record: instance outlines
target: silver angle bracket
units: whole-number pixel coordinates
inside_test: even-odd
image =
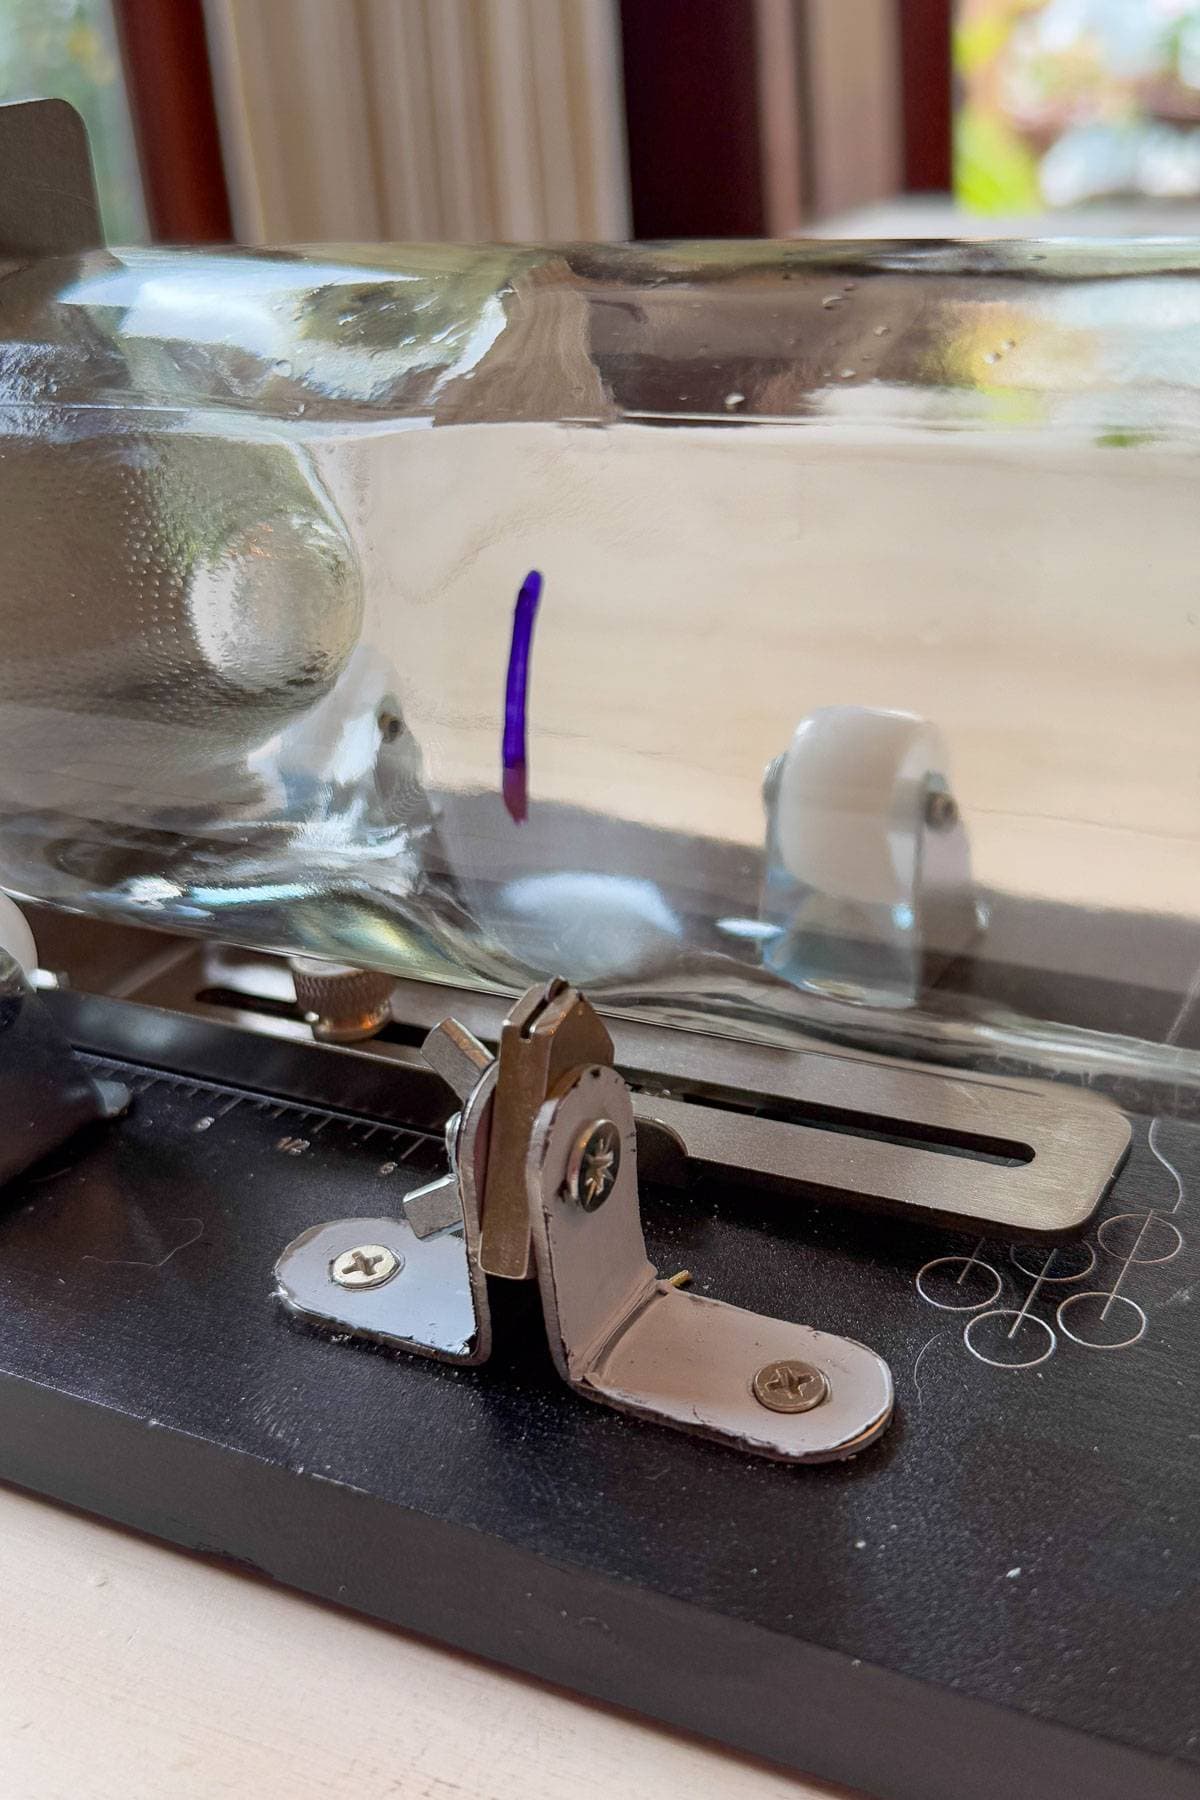
[[[453,1019],[434,1027],[423,1048],[427,1060],[455,1091],[463,1106],[447,1128],[451,1173],[405,1197],[403,1219],[348,1219],[316,1226],[294,1241],[275,1264],[279,1297],[294,1314],[328,1329],[457,1363],[482,1363],[491,1353],[491,1323],[486,1274],[537,1280],[551,1355],[561,1376],[576,1393],[631,1414],[786,1462],[819,1462],[853,1457],[884,1432],[893,1411],[893,1386],[887,1363],[858,1342],[690,1293],[659,1276],[647,1257],[640,1216],[635,1118],[631,1094],[612,1064],[612,1040],[581,993],[557,980],[525,994],[508,1015],[496,1059]]]

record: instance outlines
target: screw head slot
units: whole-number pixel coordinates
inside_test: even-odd
[[[818,1407],[829,1397],[830,1387],[826,1375],[813,1365],[798,1360],[786,1359],[764,1365],[755,1374],[752,1384],[755,1399],[767,1409],[781,1413],[803,1413]]]
[[[385,1246],[377,1244],[364,1244],[352,1248],[336,1256],[330,1264],[330,1278],[335,1284],[348,1289],[367,1289],[381,1286],[399,1272],[403,1265],[403,1259]]]
[[[621,1134],[615,1123],[607,1118],[589,1122],[579,1134],[568,1159],[566,1183],[568,1196],[584,1210],[590,1212],[600,1208],[615,1186],[621,1163]]]

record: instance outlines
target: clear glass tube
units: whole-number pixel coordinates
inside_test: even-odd
[[[0,884],[63,905],[433,979],[515,989],[551,970],[582,980],[603,1004],[783,1041],[805,1031],[942,1055],[991,1055],[1197,1077],[1200,1033],[1189,1009],[1200,952],[1198,457],[1200,429],[1200,246],[1075,243],[869,244],[108,253],[12,271],[0,289]],[[536,571],[541,595],[513,637],[518,593]]]

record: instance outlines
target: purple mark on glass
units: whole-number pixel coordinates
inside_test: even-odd
[[[507,811],[518,825],[526,819],[528,808],[526,749],[527,727],[527,689],[532,637],[544,580],[538,570],[530,570],[521,586],[514,608],[512,633],[506,680],[504,723],[502,741],[502,794]]]

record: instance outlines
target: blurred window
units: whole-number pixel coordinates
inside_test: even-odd
[[[80,112],[88,128],[106,237],[113,243],[136,243],[147,239],[146,213],[135,148],[130,111],[110,0],[0,0],[0,101],[47,97],[66,99]]]
[[[955,147],[955,185],[960,200],[978,211],[1007,214],[1136,196],[1162,201],[1200,197],[1200,5],[1193,0],[959,0],[953,57],[960,84]]]

